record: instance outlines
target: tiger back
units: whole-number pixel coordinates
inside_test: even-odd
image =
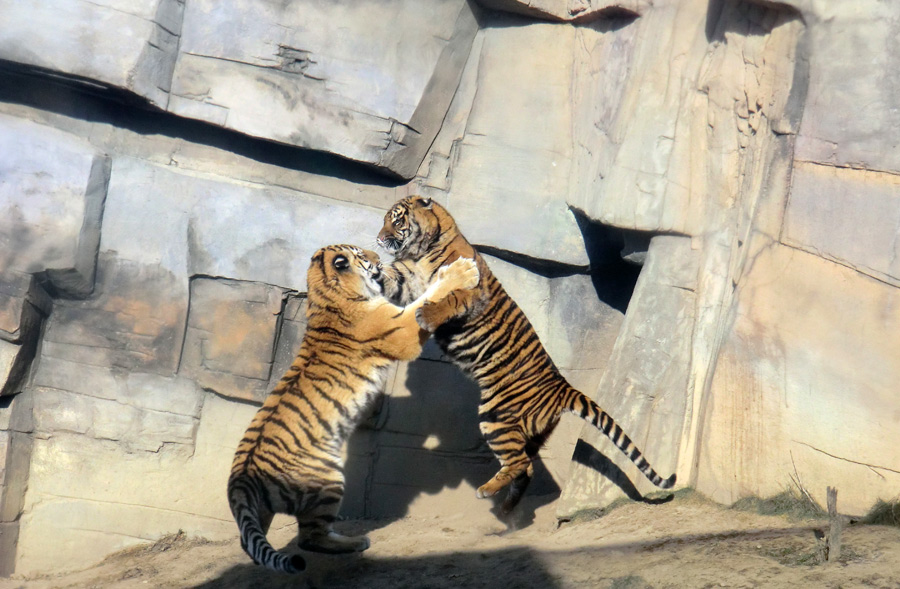
[[[236,451],[227,490],[229,504],[239,528],[242,547],[255,562],[275,570],[296,573],[306,568],[302,556],[281,554],[270,545],[265,535],[276,512],[295,516],[298,523],[298,541],[301,549],[330,553],[361,551],[369,547],[369,538],[343,536],[332,530],[344,493],[342,450],[344,443],[376,396],[383,391],[385,378],[393,361],[415,359],[429,334],[416,323],[416,312],[425,302],[437,302],[455,289],[474,287],[479,276],[472,260],[459,260],[442,269],[424,293],[405,308],[394,305],[382,296],[382,269],[376,254],[351,246],[339,245],[322,248],[313,255],[308,273],[307,329],[295,360],[254,417]]]
[[[421,196],[411,196],[397,202],[387,213],[377,243],[395,257],[395,262],[385,271],[385,295],[396,302],[412,300],[433,277],[441,266],[461,257],[476,259],[481,280],[475,289],[455,292],[440,302],[424,304],[418,315],[420,326],[431,332],[446,355],[480,386],[481,398],[478,410],[480,429],[487,443],[501,464],[500,470],[476,491],[479,498],[490,497],[509,484],[509,491],[501,507],[502,513],[509,513],[520,500],[534,474],[533,460],[558,423],[563,411],[573,412],[605,433],[654,485],[668,489],[676,483],[675,473],[665,480],[659,476],[618,424],[591,399],[571,386],[561,374],[544,348],[526,316],[493,275],[482,257],[460,232],[451,215],[439,204]]]

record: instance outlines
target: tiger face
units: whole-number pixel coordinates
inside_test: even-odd
[[[371,251],[350,245],[332,245],[320,249],[313,255],[308,273],[308,282],[310,295],[318,290],[337,294],[342,298],[361,299],[371,299],[382,295],[383,289],[382,266],[378,255]]]
[[[398,259],[414,258],[428,247],[440,231],[434,209],[435,205],[430,198],[418,196],[411,196],[397,202],[385,215],[384,224],[378,235],[377,244]]]

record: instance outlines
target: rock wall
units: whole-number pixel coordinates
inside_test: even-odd
[[[726,504],[748,494],[773,495],[797,479],[818,499],[829,484],[840,488],[843,511],[857,513],[896,495],[900,474],[896,355],[900,352],[900,181],[898,95],[889,82],[896,71],[898,7],[872,0],[851,7],[813,1],[690,0],[657,2],[396,0],[356,5],[308,0],[220,5],[202,0],[62,2],[31,6],[0,0],[0,207],[0,441],[0,572],[34,573],[83,566],[117,549],[179,530],[216,539],[235,534],[223,491],[234,449],[259,404],[291,360],[305,328],[305,270],[315,248],[343,241],[373,247],[382,214],[397,198],[417,191],[444,202],[526,312],[566,377],[612,412],[660,470]],[[429,345],[419,360],[396,367],[385,397],[348,445],[346,515],[375,517],[472,512],[493,517],[473,491],[497,469],[476,428],[476,388]],[[533,495],[555,498],[562,518],[653,489],[607,440],[569,415],[544,450]]]

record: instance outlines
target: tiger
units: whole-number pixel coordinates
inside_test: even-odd
[[[275,513],[294,515],[298,522],[298,545],[303,550],[330,553],[359,552],[370,547],[367,536],[344,536],[332,530],[344,493],[342,448],[348,437],[374,399],[381,393],[392,362],[415,359],[430,334],[420,328],[414,315],[426,303],[437,302],[456,289],[474,288],[478,281],[478,270],[473,260],[459,259],[436,271],[436,281],[405,308],[392,304],[382,295],[383,267],[376,253],[347,245],[333,245],[318,250],[312,257],[308,273],[307,328],[295,360],[258,410],[236,451],[227,486],[228,501],[240,532],[241,546],[256,564],[287,573],[299,573],[307,566],[302,556],[277,552],[265,538]]]
[[[508,515],[520,501],[534,474],[534,459],[557,425],[563,412],[572,412],[601,430],[637,467],[653,484],[663,489],[674,487],[676,474],[666,479],[659,476],[622,428],[594,401],[570,385],[553,362],[526,316],[492,273],[484,259],[461,233],[448,211],[430,198],[414,195],[400,200],[388,210],[376,243],[394,257],[394,262],[385,268],[384,291],[386,297],[398,304],[411,299],[427,285],[441,266],[461,257],[475,259],[481,279],[475,289],[453,291],[443,301],[426,303],[416,312],[420,327],[432,333],[441,350],[480,386],[479,428],[487,444],[500,463],[500,470],[476,491],[477,498],[491,497],[508,485],[507,495],[499,507],[500,515]]]

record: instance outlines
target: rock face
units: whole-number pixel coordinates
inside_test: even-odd
[[[215,539],[236,533],[223,492],[234,450],[258,405],[293,359],[304,332],[306,268],[315,249],[336,242],[372,248],[384,212],[398,197],[421,192],[444,203],[527,314],[564,375],[612,413],[659,471],[723,503],[799,485],[823,503],[826,485],[839,487],[843,513],[862,513],[879,498],[892,499],[900,482],[896,389],[900,343],[900,99],[889,82],[898,71],[900,7],[875,0],[857,2],[482,0],[347,2],[80,1],[28,3],[0,0],[0,363],[0,574],[48,572],[89,564],[118,549],[179,530]],[[477,431],[477,389],[429,343],[419,360],[395,367],[382,400],[348,444],[345,516],[383,517],[475,511],[491,521],[490,505],[473,493],[498,467]],[[531,496],[556,503],[561,519],[654,490],[601,433],[566,415],[543,452]]]
[[[438,0],[424,4],[415,0],[391,0],[358,7],[319,0],[220,3],[210,0],[189,2],[169,0],[51,2],[28,7],[13,0],[0,3],[6,25],[0,36],[0,58],[77,79],[86,79],[131,93],[173,113],[286,144],[326,151],[380,167],[404,178],[412,177],[436,133],[456,87],[478,26],[466,0]]]

